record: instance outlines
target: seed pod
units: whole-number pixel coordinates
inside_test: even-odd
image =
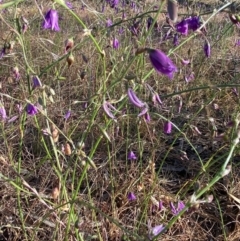
[[[67,39],[65,42],[65,53],[66,53],[71,50],[74,44],[73,38],[69,38],[71,39]]]
[[[57,200],[59,196],[60,192],[58,187],[54,187],[52,191],[52,198],[55,200]]]
[[[74,57],[71,52],[70,54],[67,58],[68,67],[69,67],[73,64],[74,60]]]
[[[65,143],[64,148],[64,153],[66,156],[70,156],[72,152],[71,150],[71,146],[67,143]]]
[[[53,124],[51,128],[52,130],[52,136],[54,143],[58,142],[59,136],[59,132],[55,125]]]
[[[168,0],[167,4],[167,8],[169,16],[169,17],[172,21],[173,23],[177,22],[178,14],[178,2],[175,0]]]

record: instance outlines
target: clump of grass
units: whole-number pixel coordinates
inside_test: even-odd
[[[183,6],[172,3],[167,7],[164,0],[159,3],[127,1],[111,1],[66,5],[65,1],[55,0],[55,3],[29,3],[25,1],[2,3],[1,28],[1,93],[0,107],[2,148],[0,148],[1,178],[1,240],[170,240],[174,239],[219,240],[236,240],[238,236],[238,163],[239,143],[238,77],[237,26],[228,19],[229,4],[212,7],[201,5],[198,13],[198,5]],[[188,23],[188,32],[182,25],[182,18]],[[167,10],[170,14],[170,20],[166,20]]]

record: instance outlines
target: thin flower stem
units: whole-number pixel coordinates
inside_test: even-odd
[[[58,1],[58,3],[62,6],[68,11],[69,11],[72,16],[79,22],[84,29],[87,29],[87,27],[84,23],[71,9],[67,7],[65,3],[62,3]],[[93,42],[98,51],[101,55],[103,57],[104,57],[104,53],[101,49],[99,45],[96,40],[90,32],[89,36]]]

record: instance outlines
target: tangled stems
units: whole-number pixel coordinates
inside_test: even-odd
[[[84,30],[87,30],[87,27],[86,26],[80,18],[66,5],[64,1],[60,0],[55,0],[55,2],[56,2],[62,6],[68,11],[69,11],[74,18],[80,23]],[[105,55],[103,49],[102,51],[99,45],[96,40],[91,33],[90,31],[89,34],[88,34],[93,42],[98,51],[101,55],[103,58]]]

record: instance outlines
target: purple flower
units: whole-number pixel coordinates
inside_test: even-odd
[[[185,208],[185,204],[181,201],[179,201],[178,204],[177,209],[174,205],[173,202],[170,202],[170,204],[171,210],[174,216],[178,215],[178,214],[181,210]]]
[[[162,225],[158,225],[152,228],[150,228],[149,233],[149,238],[152,239],[163,231],[165,227]]]
[[[145,118],[146,122],[150,122],[151,120],[149,113],[149,112],[146,112],[144,115],[144,120]],[[146,110],[148,111],[148,109]]]
[[[141,108],[145,107],[145,103],[140,100],[136,95],[132,89],[128,89],[128,97],[131,103],[136,106],[136,107]]]
[[[42,87],[42,84],[38,76],[34,76],[32,79],[33,83],[33,89],[37,88],[38,87]]]
[[[237,96],[239,96],[239,95],[238,91],[236,87],[232,88],[232,93]]]
[[[161,51],[156,49],[147,49],[148,53],[149,53],[149,57],[152,64],[152,65],[157,72],[163,74],[167,76],[171,79],[173,78],[174,72],[177,72],[177,68],[173,63],[170,58]]]
[[[209,59],[211,50],[210,47],[210,43],[207,41],[205,41],[204,48],[204,52],[207,58],[208,57]]]
[[[113,41],[112,45],[114,49],[118,49],[119,47],[119,43],[118,39],[114,38]]]
[[[147,22],[147,27],[148,31],[151,26],[154,20],[152,17],[148,17]]]
[[[113,8],[117,7],[117,6],[119,2],[119,0],[110,0],[106,1],[109,2],[110,7]]]
[[[42,26],[45,29],[50,29],[56,31],[60,31],[60,29],[58,23],[59,18],[58,16],[58,12],[56,10],[52,9],[50,9],[46,14]]]
[[[235,46],[240,46],[240,39],[238,39],[237,41],[236,39]]]
[[[196,16],[192,16],[194,17],[190,17],[183,20],[177,24],[176,24],[175,28],[176,27],[177,32],[179,32],[183,35],[188,35],[188,30],[191,30],[196,31],[201,25],[200,18]]]
[[[127,197],[129,201],[133,201],[137,199],[134,193],[133,192],[129,192],[127,196]]]
[[[0,103],[0,116],[2,120],[6,120],[7,116],[5,108],[1,102]]]
[[[191,73],[185,76],[185,80],[187,83],[193,80],[194,80],[195,76],[194,77],[194,72],[191,72]]]
[[[112,104],[107,101],[106,100],[103,104],[103,108],[105,112],[111,119],[116,120],[116,118],[113,114],[112,112],[114,111],[116,112],[117,110]]]
[[[6,53],[6,49],[7,48],[3,47],[0,53],[0,59],[2,59]]]
[[[179,44],[179,38],[177,33],[176,33],[173,38],[173,44],[174,46],[178,46]]]
[[[180,23],[176,24],[176,30],[181,33],[181,34],[186,36],[188,33],[188,22],[186,20],[182,20]]]
[[[152,100],[155,107],[157,104],[157,103],[161,105],[163,104],[158,94],[158,93],[155,92],[152,97]]]
[[[133,151],[130,151],[128,154],[128,160],[136,160],[137,158],[137,157]]]
[[[27,114],[33,116],[38,113],[38,111],[36,107],[37,106],[32,105],[34,104],[28,103],[26,107],[26,110]]]
[[[69,9],[73,9],[73,6],[71,2],[67,1],[66,4]]]
[[[106,22],[106,26],[109,27],[113,24],[111,19],[108,19]]]
[[[71,110],[68,110],[64,116],[64,117],[66,121],[70,118],[71,114]]]
[[[138,115],[138,117],[144,116],[145,120],[148,122],[150,121],[150,116],[148,112],[148,105],[140,100],[133,91],[132,89],[128,89],[128,97],[131,103],[136,106],[136,107],[141,108],[141,112]]]
[[[171,134],[172,130],[172,123],[170,121],[166,121],[164,124],[164,129],[163,130],[165,134]]]

